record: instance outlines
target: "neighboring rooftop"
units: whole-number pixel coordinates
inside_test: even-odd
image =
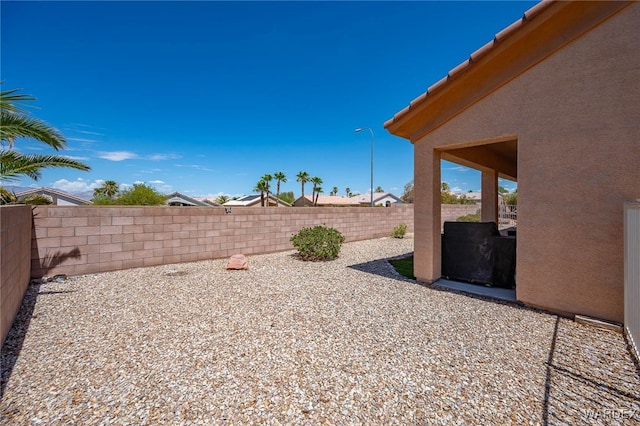
[[[50,188],[42,187],[30,189],[14,193],[18,200],[22,200],[33,195],[42,195],[51,199],[54,205],[87,205],[92,204],[91,201],[66,192]]]

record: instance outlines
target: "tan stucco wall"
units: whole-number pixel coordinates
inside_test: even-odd
[[[430,280],[439,273],[438,261],[432,261],[431,252],[439,249],[433,237],[439,211],[433,210],[433,200],[420,191],[420,187],[433,187],[434,148],[513,135],[518,141],[518,199],[517,298],[524,303],[564,312],[588,315],[618,322],[623,321],[623,202],[640,197],[640,55],[640,3],[635,3],[450,120],[415,143],[415,213],[416,277]]]

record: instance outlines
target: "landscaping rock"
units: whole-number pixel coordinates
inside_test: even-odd
[[[244,270],[248,269],[248,261],[246,256],[242,254],[234,254],[229,258],[226,269],[229,270]]]

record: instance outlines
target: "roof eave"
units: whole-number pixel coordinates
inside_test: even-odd
[[[498,33],[493,40],[471,54],[469,58],[453,69],[443,78],[428,88],[427,92],[414,99],[410,104],[384,123],[384,127],[392,134],[408,139],[414,142],[473,104],[505,84],[596,25],[603,20],[627,6],[630,2],[567,2],[543,1],[527,11],[523,17]],[[538,31],[543,25],[545,30]]]

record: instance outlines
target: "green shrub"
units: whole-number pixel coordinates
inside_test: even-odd
[[[44,195],[38,194],[33,194],[23,199],[21,202],[25,204],[34,205],[52,205],[53,203],[52,199]]]
[[[343,235],[337,229],[319,225],[314,227],[301,229],[297,234],[292,236],[290,240],[299,253],[300,258],[304,260],[318,261],[331,260],[337,258],[342,244],[345,240]]]
[[[479,209],[475,214],[468,214],[457,218],[456,221],[461,222],[480,222],[481,218],[481,214]]]
[[[406,233],[407,226],[403,223],[401,223],[395,227],[394,228],[392,232],[391,236],[395,238],[403,238]]]
[[[143,205],[147,206],[158,205],[164,205],[166,197],[160,193],[154,188],[142,183],[136,183],[132,187],[121,192],[115,200],[113,204],[116,205]]]

